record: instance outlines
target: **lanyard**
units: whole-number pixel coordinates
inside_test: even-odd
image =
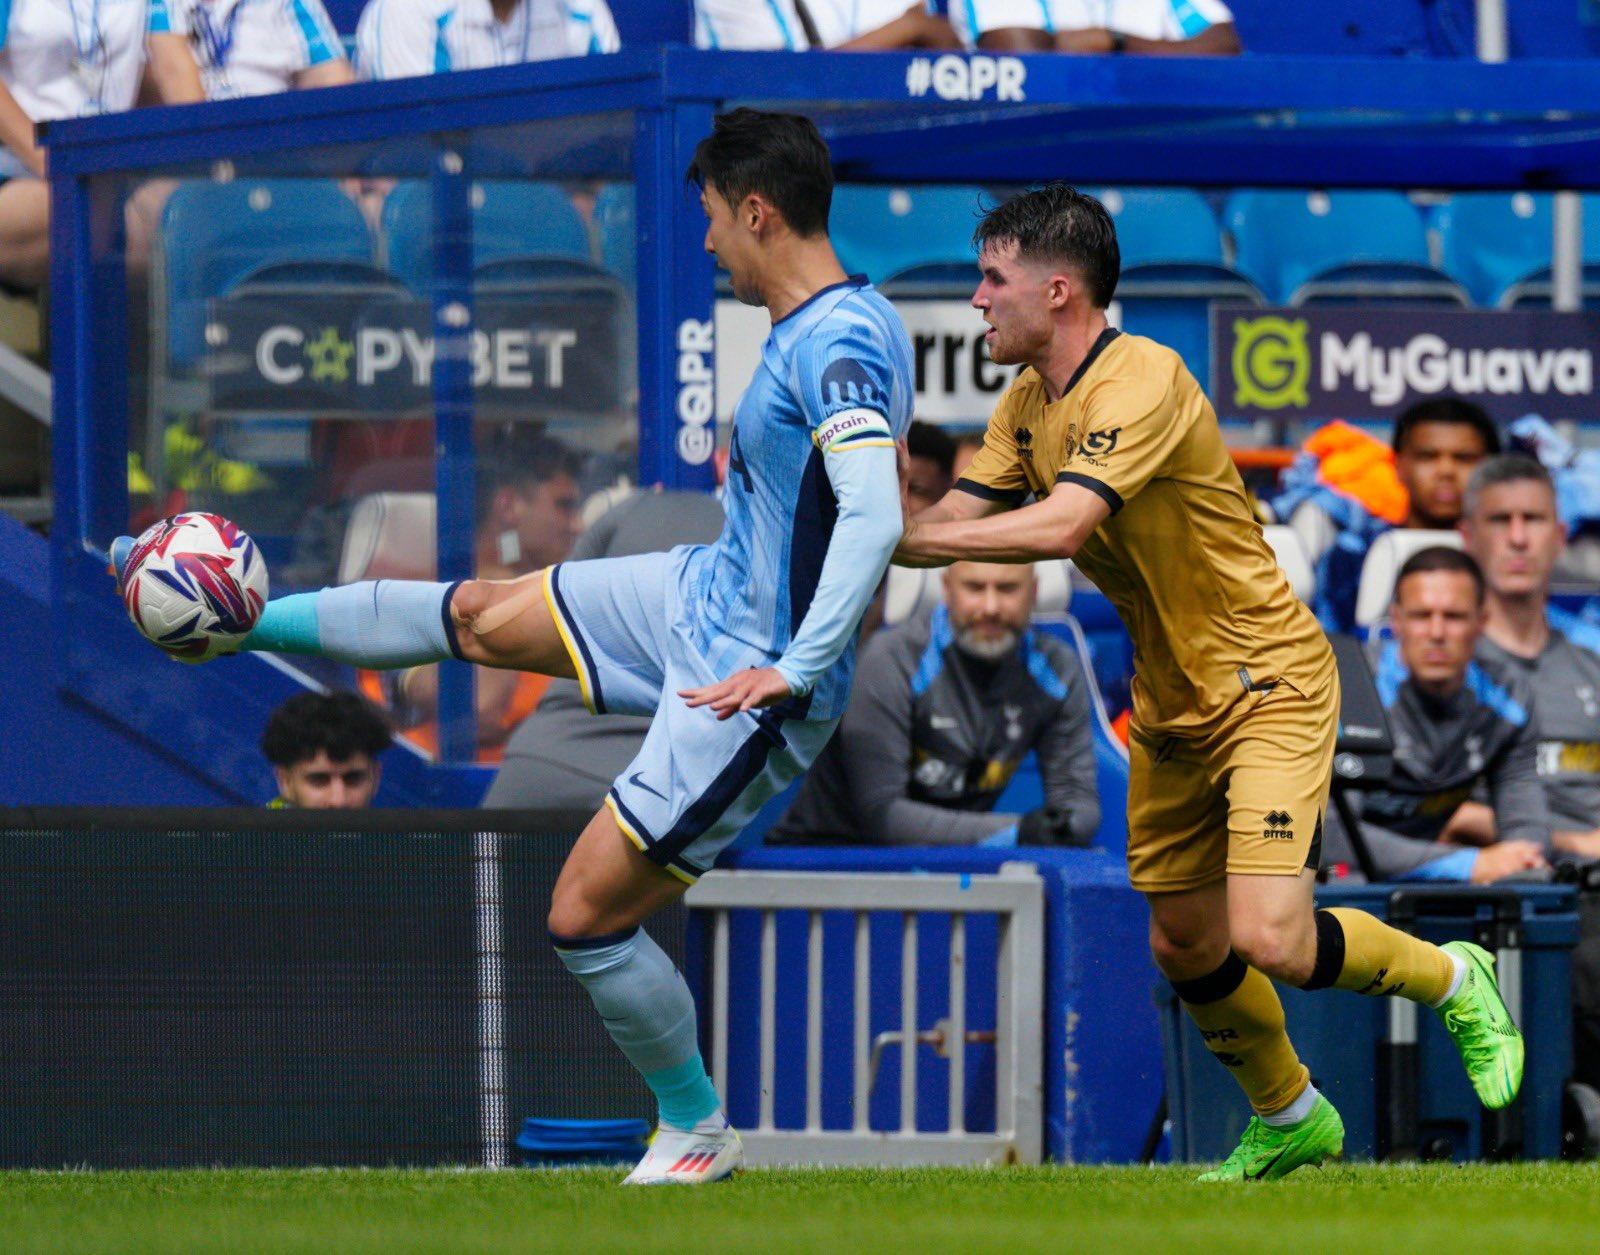
[[[532,18],[532,7],[534,0],[519,0],[518,7],[522,15],[521,32],[521,61],[506,61],[507,41],[500,36],[501,25],[491,12],[497,47],[500,55],[499,65],[526,63],[529,58]]]
[[[65,0],[69,13],[77,64],[87,66],[95,60],[97,52],[105,52],[105,47],[99,12],[99,0],[92,0],[88,13],[89,20],[86,40],[81,32],[82,27],[76,0]]]
[[[217,70],[225,70],[234,40],[237,19],[247,0],[239,0],[229,12],[225,25],[213,22],[210,6],[202,1],[195,6],[194,19],[210,65]]]

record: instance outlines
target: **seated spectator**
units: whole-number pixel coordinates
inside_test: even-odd
[[[489,808],[592,812],[600,807],[608,789],[637,754],[651,722],[646,716],[588,714],[577,681],[566,679],[552,679],[536,711],[516,728],[505,748],[503,763],[482,805]],[[726,517],[717,497],[695,491],[636,492],[606,512],[582,534],[572,552],[572,560],[640,555],[680,544],[709,544],[719,535]]]
[[[59,0],[12,0],[0,18],[0,207],[0,283],[16,290],[33,290],[46,281],[49,263],[49,202],[44,151],[34,141],[38,123],[131,109],[138,101],[142,82],[162,104],[197,102],[204,98],[199,72],[189,48],[183,14],[170,13],[165,3],[113,0],[91,6],[86,0],[75,5]],[[129,205],[129,257],[139,263],[148,257],[148,211],[141,212],[137,195]]]
[[[563,445],[523,424],[510,424],[482,450],[478,463],[475,574],[480,579],[505,580],[537,572],[567,557],[580,530],[580,500],[575,459]],[[475,674],[478,743],[481,761],[499,761],[502,747],[513,731],[538,705],[550,681],[547,677],[524,671],[478,668]],[[434,753],[437,748],[437,667],[428,666],[392,673],[361,672],[362,692],[393,707],[404,738]]]
[[[1537,745],[1536,764],[1551,815],[1553,849],[1584,860],[1600,858],[1600,627],[1549,604],[1551,574],[1565,546],[1565,531],[1557,512],[1555,489],[1549,472],[1531,457],[1506,454],[1481,463],[1468,482],[1462,529],[1468,551],[1479,562],[1485,576],[1487,621],[1476,651],[1479,659],[1523,677],[1532,692]]]
[[[927,0],[768,0],[764,3],[752,3],[748,0],[695,0],[695,42],[700,48],[721,49],[799,51],[809,49],[871,51],[916,48],[961,48],[961,39],[947,20],[933,11]]]
[[[192,47],[209,101],[272,94],[289,90],[341,85],[355,80],[354,71],[344,54],[342,41],[320,0],[169,0],[175,8],[185,11]]]
[[[1028,566],[961,562],[945,572],[945,602],[872,639],[861,652],[853,694],[839,728],[805,780],[798,797],[768,838],[773,843],[832,843],[910,845],[1090,845],[1099,825],[1095,761],[1086,682],[1075,654],[1067,645],[1029,630],[1036,583]],[[1029,752],[1038,754],[1046,805],[1022,816],[992,809]]]
[[[959,31],[985,51],[1096,53],[1181,56],[1229,56],[1241,53],[1241,46],[1230,10],[1219,0],[951,0],[952,21]]]
[[[605,0],[368,0],[356,30],[357,68],[363,79],[383,80],[619,51],[620,38]]]
[[[1326,631],[1347,632],[1352,629],[1362,566],[1373,541],[1392,526],[1453,531],[1460,520],[1467,476],[1480,461],[1501,451],[1500,432],[1482,408],[1457,398],[1440,398],[1415,404],[1398,416],[1391,439],[1394,479],[1388,482],[1381,507],[1374,498],[1377,489],[1370,486],[1364,499],[1327,481],[1336,458],[1350,459],[1356,451],[1339,441],[1319,442],[1318,437],[1343,433],[1372,444],[1377,443],[1343,424],[1331,425],[1307,443],[1309,453],[1286,478],[1297,481],[1271,503],[1275,517],[1288,522],[1303,504],[1326,511],[1339,533],[1326,552],[1311,555],[1317,566],[1315,610]]]
[[[370,806],[381,780],[381,765],[377,757],[392,743],[390,729],[379,710],[352,692],[307,692],[290,697],[271,715],[260,745],[275,774],[279,795],[269,804],[272,808],[324,809],[363,809]]]
[[[1377,689],[1388,714],[1395,745],[1394,775],[1385,786],[1361,792],[1355,803],[1362,836],[1381,877],[1387,880],[1468,881],[1483,883],[1544,868],[1550,821],[1535,765],[1535,734],[1530,720],[1531,692],[1521,676],[1473,656],[1484,625],[1485,582],[1476,562],[1460,550],[1436,545],[1419,551],[1403,564],[1396,582],[1391,615],[1395,639],[1380,646],[1376,666]],[[1335,812],[1329,816],[1324,865],[1358,865]],[[1480,785],[1488,790],[1497,834],[1484,833],[1470,810],[1461,811]]]
[[[910,508],[914,513],[929,508],[943,498],[954,484],[955,442],[942,427],[915,419],[909,426],[907,434],[907,451],[910,463],[905,492]]]

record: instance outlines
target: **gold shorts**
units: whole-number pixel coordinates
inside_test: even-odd
[[[1230,873],[1293,875],[1317,866],[1337,732],[1339,693],[1338,675],[1330,668],[1326,679],[1305,691],[1281,679],[1270,691],[1248,693],[1217,728],[1203,737],[1148,736],[1135,725],[1131,732],[1128,813],[1128,857],[1131,885],[1142,893],[1176,892],[1206,885]]]

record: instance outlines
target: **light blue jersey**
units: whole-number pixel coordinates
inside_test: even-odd
[[[907,432],[913,409],[913,353],[904,325],[888,301],[859,276],[822,290],[775,325],[762,350],[761,364],[735,409],[724,500],[728,520],[718,542],[699,553],[684,574],[693,583],[684,600],[697,644],[714,672],[725,677],[745,667],[777,665],[794,688],[811,690],[805,718],[828,719],[843,714],[853,672],[855,639],[866,604],[819,585],[844,494],[836,483],[856,450],[890,445]],[[881,577],[887,553],[857,556],[876,567],[871,584]]]

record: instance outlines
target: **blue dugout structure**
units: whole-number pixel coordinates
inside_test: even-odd
[[[56,513],[51,582],[59,683],[76,698],[181,760],[208,763],[218,787],[244,799],[259,795],[265,776],[236,730],[254,727],[299,681],[264,657],[182,673],[137,643],[106,587],[104,551],[128,522],[129,304],[122,207],[134,179],[313,178],[428,179],[434,216],[431,306],[438,364],[431,379],[440,578],[464,576],[470,566],[473,483],[471,181],[481,177],[632,182],[636,193],[638,472],[641,483],[709,488],[714,278],[700,211],[682,173],[717,110],[741,102],[811,112],[825,131],[842,181],[1009,183],[1064,176],[1084,184],[1575,189],[1600,187],[1600,78],[1589,61],[1517,64],[1255,57],[1235,61],[1048,57],[708,53],[670,47],[610,56],[78,120],[50,125]],[[397,803],[473,804],[487,776],[471,759],[471,676],[454,664],[441,677],[441,765],[418,757],[390,767],[385,797]]]

